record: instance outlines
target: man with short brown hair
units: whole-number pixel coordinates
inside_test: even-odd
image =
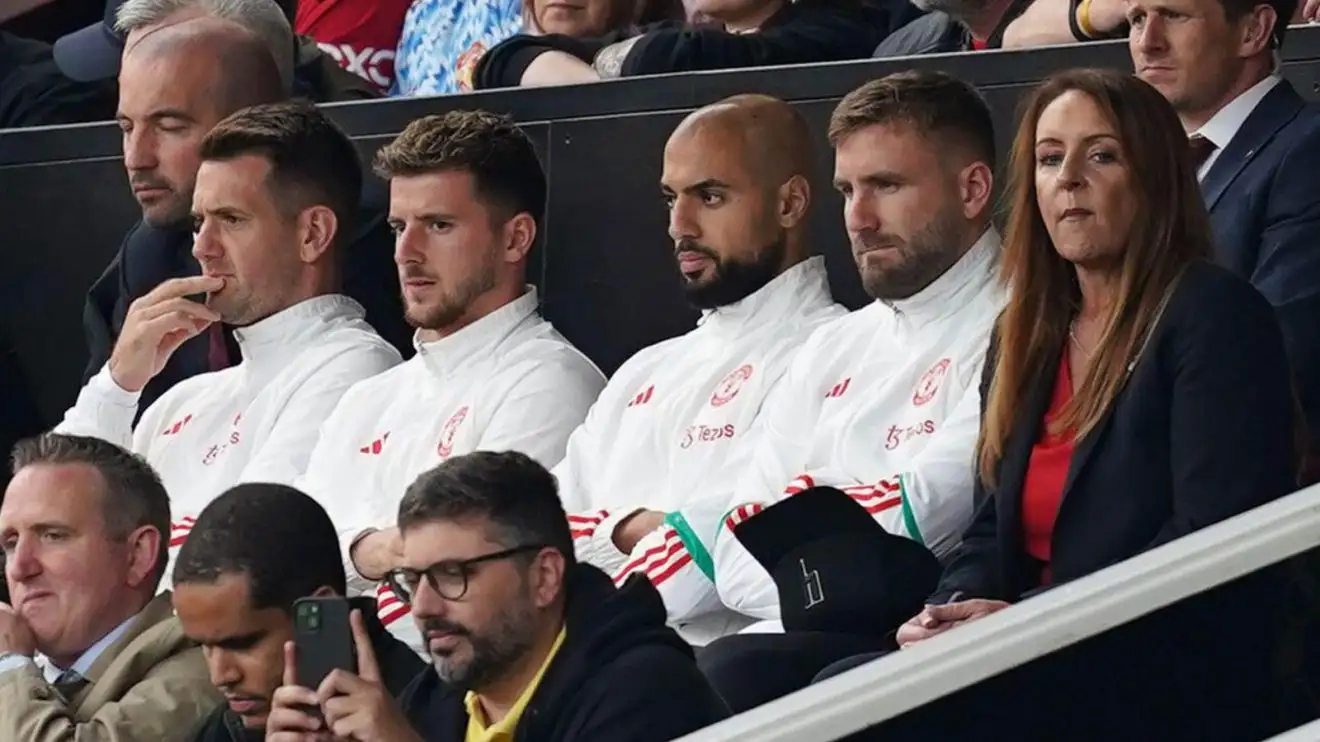
[[[180,546],[198,512],[223,491],[242,482],[261,481],[290,484],[305,471],[321,425],[349,386],[398,364],[399,356],[364,320],[362,307],[339,292],[344,234],[353,221],[361,174],[354,144],[311,103],[279,103],[247,108],[220,122],[203,140],[192,206],[195,234],[192,251],[202,268],[202,276],[170,279],[130,306],[122,331],[107,366],[85,386],[58,430],[96,436],[137,451],[157,468],[171,496],[176,518],[170,544]],[[219,321],[233,326],[243,360],[238,366],[196,376],[173,387],[146,410],[134,426],[141,391],[184,341],[201,333]],[[144,39],[144,45],[170,28]]]
[[[399,558],[399,534],[391,525],[402,493],[420,472],[449,458],[478,450],[517,450],[551,467],[562,459],[569,434],[579,425],[605,381],[597,368],[540,316],[538,291],[526,281],[527,256],[538,237],[545,208],[546,180],[532,143],[509,118],[481,111],[458,111],[416,120],[375,156],[375,171],[390,182],[390,223],[396,234],[395,260],[408,323],[415,329],[416,356],[393,370],[353,386],[327,421],[300,487],[326,505],[343,536],[350,592],[378,591],[380,619],[421,653],[423,645],[401,602],[378,581]]]
[[[153,597],[166,565],[170,523],[169,499],[158,477],[142,459],[100,439],[49,434],[18,444],[13,457],[14,475],[0,508],[0,537],[14,607],[0,606],[0,739],[30,742],[107,742],[182,738],[219,703],[219,695],[211,685],[201,651],[188,642],[173,614],[169,593]]]
[[[1320,481],[1320,321],[1320,191],[1315,185],[1320,166],[1320,106],[1306,102],[1277,67],[1277,53],[1298,0],[1132,0],[1128,7],[1130,51],[1138,76],[1162,92],[1180,116],[1199,164],[1198,176],[1212,223],[1217,261],[1248,279],[1274,305],[1285,339],[1307,430],[1304,482]]]
[[[736,713],[801,687],[833,660],[881,648],[897,626],[885,627],[885,587],[850,602],[815,603],[798,557],[825,581],[837,569],[878,585],[887,585],[885,558],[864,558],[845,550],[840,533],[818,538],[766,526],[775,522],[773,506],[797,494],[827,488],[840,491],[883,528],[880,541],[902,536],[941,556],[955,548],[972,517],[973,455],[980,425],[979,385],[992,327],[1005,299],[998,271],[1000,240],[991,223],[994,159],[993,130],[988,106],[971,86],[944,73],[910,70],[867,83],[845,96],[830,119],[829,138],[835,149],[834,187],[843,195],[844,221],[864,288],[874,302],[818,330],[802,346],[764,413],[764,435],[720,522],[710,532],[717,588],[725,606],[789,633],[733,635],[711,644],[700,659],[704,671]],[[741,540],[744,525],[759,535],[755,550]],[[771,563],[760,562],[766,554],[793,555]],[[914,551],[907,540],[895,548]]]

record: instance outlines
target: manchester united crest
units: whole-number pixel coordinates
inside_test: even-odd
[[[453,453],[453,442],[458,429],[468,415],[469,407],[465,405],[453,414],[443,426],[437,452],[442,459],[447,458]]]
[[[947,358],[942,358],[923,374],[919,380],[914,392],[913,401],[914,406],[921,406],[931,401],[937,394],[951,364],[951,360]]]
[[[753,375],[753,366],[749,364],[744,364],[724,377],[716,387],[710,400],[710,406],[719,407],[731,401],[737,395],[741,388]]]

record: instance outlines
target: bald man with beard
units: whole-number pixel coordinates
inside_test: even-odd
[[[702,108],[681,121],[665,147],[661,187],[669,208],[669,231],[684,293],[703,316],[694,330],[640,351],[616,372],[582,424],[569,439],[567,457],[554,470],[568,512],[578,559],[601,568],[620,581],[635,573],[645,574],[664,596],[670,621],[690,643],[701,645],[740,627],[740,618],[722,608],[711,582],[711,563],[689,523],[677,513],[698,495],[727,506],[734,479],[759,436],[758,412],[796,351],[813,329],[845,312],[830,296],[824,263],[807,242],[811,161],[808,128],[799,114],[784,102],[766,96],[742,95]]]

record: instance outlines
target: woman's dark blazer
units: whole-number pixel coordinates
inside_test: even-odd
[[[1187,267],[1119,396],[1095,429],[1076,444],[1051,542],[1052,585],[1073,580],[1297,490],[1294,400],[1283,339],[1270,305],[1248,282],[1207,261]],[[954,596],[1016,601],[1040,586],[1040,567],[1023,549],[1021,495],[1028,462],[1049,405],[1062,347],[1036,360],[1040,369],[1006,445],[998,470],[998,486],[988,487],[977,478],[975,493],[977,509],[962,544],[945,571],[931,603],[947,602]],[[983,412],[998,347],[992,340],[981,385]]]

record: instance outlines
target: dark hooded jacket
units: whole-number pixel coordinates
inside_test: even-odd
[[[728,715],[728,709],[696,667],[692,650],[666,623],[666,612],[657,590],[642,576],[635,576],[617,590],[609,577],[595,567],[579,564],[571,568],[567,584],[566,637],[536,689],[518,725],[514,739],[519,742],[666,742],[714,723]],[[463,742],[468,721],[463,691],[446,685],[430,670],[418,678],[399,701],[411,723],[427,742]]]
[[[383,625],[378,618],[375,600],[370,598],[352,598],[349,603],[354,607],[361,610],[381,672],[383,682],[393,696],[398,697],[426,666],[422,659],[408,646],[394,637]],[[258,742],[264,738],[264,731],[250,732],[244,728],[239,718],[222,705],[202,722],[192,737],[192,742]]]

